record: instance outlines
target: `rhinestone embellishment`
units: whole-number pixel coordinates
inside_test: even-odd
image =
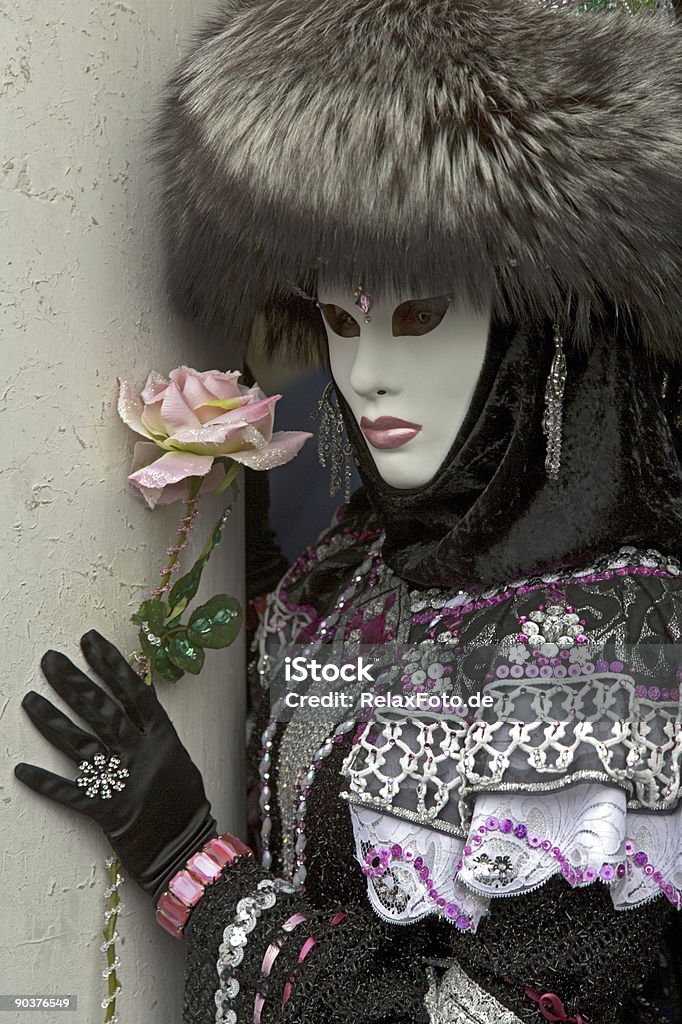
[[[129,771],[121,766],[120,758],[114,755],[107,759],[103,753],[94,754],[93,762],[83,761],[78,766],[81,773],[76,781],[78,786],[86,789],[85,795],[89,798],[94,798],[98,796],[102,799],[110,799],[114,791],[120,791],[124,789],[126,784],[123,780],[129,777]]]
[[[534,650],[538,649],[543,656],[551,657],[578,644],[586,644],[587,638],[584,632],[585,620],[580,618],[572,606],[554,604],[547,606],[541,605],[527,616],[520,616],[518,620],[522,631],[518,636],[518,642],[529,646]]]
[[[355,301],[355,305],[361,310],[364,315],[365,323],[371,322],[370,312],[373,305],[373,300],[371,296],[363,290],[362,284],[355,291],[354,295]]]

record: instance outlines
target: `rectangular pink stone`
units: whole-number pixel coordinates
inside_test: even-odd
[[[204,885],[195,878],[186,870],[180,870],[172,879],[169,886],[171,892],[175,894],[181,902],[188,906],[193,907],[199,900],[204,892]]]
[[[232,836],[222,836],[212,840],[206,845],[205,849],[223,868],[226,864],[230,864],[238,857],[247,855],[251,852],[249,848],[237,838]]]
[[[182,930],[189,917],[190,908],[184,905],[174,896],[170,893],[164,893],[160,898],[157,905],[156,920],[167,932],[177,938],[182,938]]]
[[[202,851],[190,857],[187,863],[187,869],[193,873],[198,879],[206,884],[213,882],[220,874],[222,870],[222,866],[206,853]]]

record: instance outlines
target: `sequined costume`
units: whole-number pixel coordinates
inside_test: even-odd
[[[682,820],[678,808],[682,744],[679,692],[682,663],[682,577],[677,552],[682,520],[682,474],[677,406],[643,353],[625,345],[616,328],[596,339],[590,355],[570,352],[560,482],[547,482],[540,426],[544,361],[536,356],[550,336],[492,324],[485,361],[464,422],[441,469],[425,487],[402,493],[384,484],[351,414],[344,415],[363,483],[337,525],[296,563],[269,597],[256,643],[263,698],[252,745],[260,771],[260,857],[264,868],[297,887],[279,900],[272,928],[297,912],[311,916],[321,935],[298,969],[309,985],[281,1006],[280,989],[268,987],[270,1019],[317,1020],[323,1011],[339,1020],[473,1022],[562,1020],[598,1024],[679,1019],[677,943],[681,897]],[[320,659],[328,649],[337,662],[358,649],[377,654],[376,690],[386,706],[303,714],[284,719],[281,659],[296,652]],[[188,1020],[203,997],[208,1021],[220,975],[216,947],[231,918],[243,888],[226,881],[224,911],[213,902],[195,911],[204,939],[190,953]],[[246,946],[236,1002],[229,983],[218,988],[225,1022],[249,1016],[268,939],[255,928]],[[291,936],[282,947],[282,969],[294,974],[301,947]],[[343,961],[350,978],[337,978],[333,997],[321,981]],[[633,488],[633,459],[652,486]],[[193,982],[199,963],[209,974],[203,990]],[[443,701],[433,709],[418,705],[420,695]],[[470,705],[475,694],[489,695],[489,707]],[[606,397],[598,438],[591,426]],[[444,704],[456,696],[465,702],[464,710]],[[321,694],[330,685],[312,682],[310,692]],[[349,917],[330,927],[338,912]]]
[[[559,738],[548,744],[542,728],[525,744],[517,765],[501,766],[471,719],[432,715],[430,729],[443,730],[449,720],[468,764],[469,800],[455,807],[461,788],[441,772],[447,791],[414,800],[429,752],[439,752],[441,736],[419,737],[419,714],[377,711],[371,723],[340,711],[325,720],[276,723],[265,692],[258,728],[262,861],[297,887],[282,894],[246,937],[231,931],[238,904],[268,874],[250,865],[237,869],[196,909],[190,929],[186,1020],[214,1020],[213,988],[218,990],[222,1008],[215,1020],[250,1019],[264,952],[293,912],[309,918],[285,943],[268,983],[270,1020],[333,1020],[542,1021],[530,992],[557,995],[568,1019],[605,1023],[667,1019],[646,1003],[644,958],[657,976],[658,1003],[673,1000],[672,931],[680,901],[680,815],[658,815],[655,828],[629,807],[671,805],[678,786],[680,732],[660,760],[629,757],[634,742],[617,731],[617,712],[609,719],[614,735],[573,747]],[[268,638],[285,639],[290,632],[314,647],[321,640],[410,646],[415,654],[406,690],[445,694],[453,645],[467,653],[460,685],[475,690],[494,646],[506,651],[485,684],[507,708],[522,684],[595,697],[599,686],[639,702],[632,722],[676,717],[680,694],[643,684],[651,665],[627,666],[615,656],[626,644],[617,626],[627,620],[642,650],[678,638],[682,614],[682,579],[677,559],[628,547],[583,569],[534,577],[471,594],[409,588],[381,559],[382,534],[343,520],[288,572],[270,599],[259,636],[261,679],[268,684]],[[524,616],[551,634],[551,618],[561,613],[600,646],[613,639],[612,661],[591,663],[585,646],[573,643],[554,658],[533,656],[539,641],[519,642]],[[371,758],[399,736],[403,747],[416,755],[400,786],[386,787],[391,760]],[[300,940],[312,931],[319,938],[297,970]],[[524,775],[529,789],[513,796],[503,779]],[[297,975],[284,1011],[275,1005],[290,974]],[[228,965],[232,941],[245,955],[235,971]],[[600,834],[594,823],[607,818],[612,824]],[[320,610],[321,591],[336,598]],[[349,917],[331,926],[340,910]],[[546,706],[546,722],[556,713]]]

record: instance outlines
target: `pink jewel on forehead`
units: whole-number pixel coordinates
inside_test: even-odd
[[[362,284],[354,291],[355,301],[355,305],[358,306],[364,315],[365,321],[367,323],[371,322],[371,317],[369,314],[373,304],[373,300],[371,296],[363,290]]]

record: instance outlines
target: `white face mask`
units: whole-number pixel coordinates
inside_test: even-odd
[[[490,305],[481,312],[463,300],[448,296],[421,298],[400,294],[388,295],[372,304],[369,324],[348,288],[324,287],[317,294],[327,333],[332,376],[357,421],[381,477],[390,486],[403,489],[422,486],[434,477],[449,451],[466,414],[482,368],[490,325]]]

